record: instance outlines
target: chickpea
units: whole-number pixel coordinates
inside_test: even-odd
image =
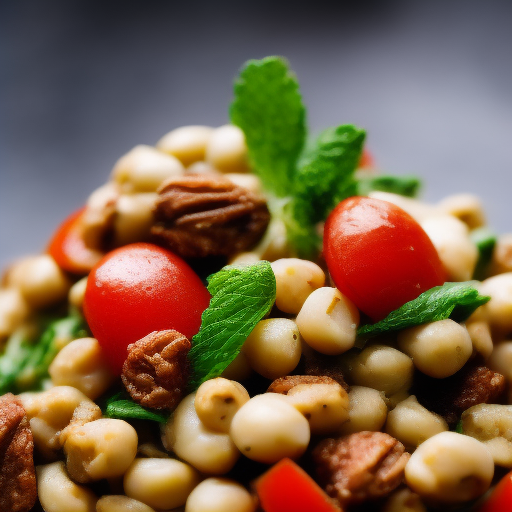
[[[401,391],[407,391],[412,384],[414,367],[412,359],[402,352],[389,346],[376,344],[365,348],[360,353],[354,352],[346,355],[342,363],[349,379],[356,385],[370,387],[382,391],[389,397]]]
[[[126,472],[123,480],[124,490],[127,496],[142,502],[158,510],[168,510],[184,505],[190,493],[199,482],[199,474],[189,465],[175,459],[150,458],[144,459],[140,458],[135,460]]]
[[[450,215],[438,215],[440,216],[431,217],[423,221],[421,225],[431,240],[437,251],[441,261],[450,281],[466,281],[472,278],[478,258],[478,251],[475,245],[470,239],[468,227],[460,220]]]
[[[328,384],[318,383],[313,384],[299,384],[295,386],[287,393],[286,397],[298,411],[302,413],[309,423],[310,429],[312,434],[326,434],[336,432],[340,428],[343,423],[349,419],[349,398],[347,392],[337,383]]]
[[[56,462],[49,464],[36,467],[37,475],[38,496],[41,504],[45,512],[95,512],[97,498],[93,492],[85,487],[77,484],[70,479],[67,473],[63,462]]]
[[[489,271],[490,275],[496,275],[512,271],[512,233],[499,235],[493,253]]]
[[[463,193],[451,195],[445,198],[438,203],[438,208],[443,212],[449,215],[456,217],[467,225],[469,229],[474,229],[485,225],[485,214],[481,200],[476,196],[472,194]]]
[[[396,438],[407,447],[405,448],[414,449],[427,439],[438,433],[449,430],[447,423],[443,418],[433,413],[418,403],[415,396],[409,396],[407,399],[401,402],[392,410],[388,413],[385,432]]]
[[[125,421],[117,419],[103,418],[73,428],[68,434],[64,446],[64,451],[66,455],[68,472],[74,480],[83,483],[108,478],[117,477],[123,475],[133,461],[136,455],[138,438],[135,429]]]
[[[204,160],[205,156],[206,148],[213,132],[213,128],[205,126],[184,126],[171,131],[162,137],[156,145],[157,149],[164,152],[172,155],[179,159],[186,167],[194,162]]]
[[[485,444],[492,456],[495,464],[503,467],[512,468],[512,405],[490,404],[479,404],[469,408],[463,412],[461,417],[463,433],[473,437]]]
[[[95,338],[81,338],[71,342],[63,348],[57,355],[49,367],[49,373],[54,385],[67,385],[72,386],[80,390],[88,397],[93,400],[97,398],[106,391],[116,378],[112,373],[103,356],[101,348],[98,342]]]
[[[60,433],[69,423],[77,407],[83,402],[94,404],[87,396],[77,389],[69,386],[56,386],[47,391],[35,393],[26,393],[19,395],[27,414],[34,439],[35,446],[44,457],[50,460],[54,459],[61,446],[59,437]]]
[[[250,377],[254,372],[249,363],[245,354],[241,351],[222,373],[222,377],[232,380],[238,381],[242,381]]]
[[[176,157],[163,153],[152,147],[144,145],[138,145],[125,155],[118,160],[113,169],[112,174],[113,180],[120,184],[124,193],[155,192],[162,182],[169,177],[178,176],[184,174],[184,168],[182,164]]]
[[[392,493],[386,500],[381,512],[428,512],[425,506],[421,501],[420,497],[407,488],[400,489]]]
[[[491,369],[504,375],[504,376],[510,384],[512,381],[512,341],[503,341],[496,345],[493,350],[492,353],[487,362],[487,366]]]
[[[296,319],[297,325],[304,340],[308,345],[319,352],[329,355],[338,355],[348,350],[354,346],[359,319],[359,312],[352,302],[337,289],[329,287],[321,287],[311,293],[305,301]]]
[[[379,199],[393,203],[404,210],[418,222],[420,223],[427,218],[439,215],[439,209],[433,206],[415,199],[410,198],[397,194],[379,191],[370,192],[369,197]]]
[[[87,276],[74,283],[71,287],[68,294],[68,300],[70,304],[76,308],[81,311],[82,309],[87,283]]]
[[[22,296],[26,302],[31,308],[38,309],[44,308],[58,303],[66,298],[71,284],[69,280],[65,275],[51,256],[43,253],[42,255],[27,257],[16,262],[7,272],[5,279],[7,287],[11,287],[18,288]]]
[[[297,366],[301,356],[301,338],[298,327],[293,320],[281,318],[264,319],[258,323],[244,343],[242,350],[252,368],[261,375],[269,379],[275,379],[288,374]]]
[[[226,173],[224,176],[230,180],[234,184],[243,188],[247,189],[256,194],[262,194],[262,189],[261,180],[255,174],[249,173]]]
[[[324,286],[325,280],[325,275],[322,269],[314,263],[307,260],[303,260],[296,258],[283,258],[273,262],[271,265],[276,279],[276,306],[282,311],[286,313],[297,314],[310,294],[315,290]]]
[[[212,430],[225,433],[229,432],[231,421],[234,415],[242,405],[250,399],[249,395],[245,388],[238,382],[219,377],[205,382],[198,388],[194,403],[196,412],[199,418],[206,427]]]
[[[296,458],[303,454],[308,445],[310,437],[309,423],[299,411],[282,395],[271,393],[266,393],[252,398],[241,407],[232,420],[230,434],[234,442],[241,452],[249,458],[256,461],[271,464],[285,457]]]
[[[29,307],[18,288],[4,288],[0,290],[0,340],[11,335],[18,326],[26,319],[30,312]]]
[[[185,512],[253,512],[257,509],[255,500],[247,490],[241,485],[235,481],[223,478],[208,478],[195,487],[189,496],[186,503]]]
[[[156,203],[157,193],[138,193],[129,195],[125,194],[120,196],[116,205],[116,211],[114,219],[115,245],[119,246],[148,239],[150,233],[150,229],[153,223],[153,210]]]
[[[247,152],[247,148],[243,131],[239,127],[232,125],[225,125],[213,130],[206,146],[205,155],[205,161],[209,163],[222,172],[245,172],[249,171]]]
[[[485,359],[489,358],[493,351],[493,343],[490,328],[486,321],[473,321],[465,324],[473,345],[473,349]]]
[[[399,348],[412,358],[415,366],[422,372],[434,378],[445,378],[452,375],[462,368],[472,354],[473,350],[471,339],[465,327],[450,319],[428,323],[403,330],[398,335],[397,339]]]
[[[512,272],[507,272],[487,279],[482,282],[479,288],[480,293],[491,297],[490,301],[481,307],[488,321],[495,338],[502,338],[512,331]]]
[[[364,431],[380,431],[385,423],[388,411],[384,398],[383,393],[372,388],[360,386],[351,386],[348,394],[349,400],[348,420],[344,423],[339,430],[340,434],[349,434]]]
[[[441,432],[422,443],[411,456],[405,468],[405,479],[408,486],[420,496],[430,501],[445,503],[458,503],[471,500],[481,495],[489,488],[494,472],[494,462],[490,453],[482,443],[471,437],[453,432]]]
[[[225,474],[233,467],[240,455],[238,450],[228,434],[211,431],[205,427],[198,417],[194,406],[195,392],[184,398],[178,406],[164,428],[162,439],[165,447],[203,473],[212,474]]]
[[[155,512],[154,509],[143,503],[123,495],[104,495],[97,501],[96,508],[96,512]]]

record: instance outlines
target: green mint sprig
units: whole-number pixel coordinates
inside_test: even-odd
[[[489,301],[490,297],[480,295],[473,282],[448,282],[440,286],[434,287],[390,313],[386,318],[374,324],[363,325],[357,330],[358,337],[365,339],[380,334],[400,330],[418,325],[451,318],[458,322],[464,321],[480,306]]]
[[[316,229],[316,225],[326,219],[331,210],[343,199],[356,194],[357,189],[354,173],[360,159],[366,135],[364,131],[351,125],[345,125],[325,130],[317,140],[315,145],[302,160],[302,165],[296,172],[293,191],[293,197],[287,207],[292,221],[288,223],[288,234],[292,243],[302,257],[312,258],[322,243]]]
[[[485,277],[487,269],[492,259],[493,254],[497,241],[497,237],[495,233],[486,227],[482,227],[471,231],[470,236],[472,241],[476,246],[478,250],[478,259],[474,271],[473,278],[477,280],[483,280]]]
[[[119,392],[107,399],[104,409],[104,413],[105,417],[126,420],[145,420],[154,421],[160,423],[166,423],[169,417],[169,413],[166,411],[151,410],[143,407],[135,402],[128,396],[126,392]]]
[[[421,182],[416,176],[403,176],[379,175],[377,176],[357,178],[357,195],[365,196],[374,191],[380,191],[393,193],[408,197],[416,197],[418,194],[421,186]]]
[[[294,178],[297,161],[304,145],[306,135],[305,120],[305,110],[299,90],[299,85],[284,59],[273,57],[268,57],[261,60],[251,60],[246,63],[234,85],[235,98],[230,108],[230,116],[233,123],[241,128],[245,135],[250,160],[255,171],[259,176],[267,190],[280,198],[289,195]]]
[[[269,262],[261,261],[253,265],[243,267],[227,266],[208,278],[208,289],[212,296],[209,307],[203,313],[201,326],[198,334],[193,337],[189,358],[192,368],[191,389],[197,388],[202,382],[220,375],[238,354],[245,340],[258,322],[269,312],[275,300],[276,290],[275,277]]]

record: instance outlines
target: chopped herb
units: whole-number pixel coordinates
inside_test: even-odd
[[[2,394],[10,391],[15,393],[23,391],[40,389],[43,381],[49,377],[48,368],[59,350],[66,344],[74,339],[88,335],[83,318],[75,314],[65,318],[51,321],[45,320],[40,321],[39,336],[29,336],[24,328],[15,332],[8,340],[3,354],[0,358],[0,393]]]
[[[441,286],[437,286],[428,290],[415,299],[408,302],[396,310],[391,312],[386,318],[374,324],[364,325],[358,329],[358,337],[366,338],[383,333],[400,330],[417,325],[423,324],[450,318],[459,322],[463,321],[469,317],[475,309],[489,301],[490,297],[480,295],[473,282],[450,283]]]
[[[155,421],[161,423],[165,423],[169,417],[169,413],[148,409],[141,406],[129,398],[125,392],[121,392],[114,395],[107,400],[104,415],[109,418],[128,420],[132,419],[139,420],[144,420]]]
[[[230,108],[231,121],[244,131],[250,160],[256,173],[260,176],[265,187],[270,192],[280,197],[286,196],[290,192],[297,161],[304,144],[306,131],[305,126],[305,110],[299,90],[299,84],[284,59],[277,57],[268,57],[261,60],[251,60],[246,63],[234,85],[235,98]]]
[[[474,279],[481,280],[485,278],[486,271],[492,259],[493,252],[497,242],[497,238],[496,234],[486,227],[483,227],[470,232],[471,239],[478,249],[478,258],[473,277]]]
[[[245,340],[258,322],[269,312],[275,300],[276,290],[275,277],[269,262],[263,260],[253,265],[242,267],[228,266],[208,278],[208,289],[212,296],[209,307],[203,312],[200,332],[193,337],[189,358],[192,368],[191,388],[196,388],[204,381],[219,376],[238,354]]]
[[[416,176],[402,176],[380,175],[379,176],[358,178],[357,183],[357,195],[366,196],[373,191],[380,191],[393,193],[409,197],[416,197],[418,194],[421,186],[421,182]]]

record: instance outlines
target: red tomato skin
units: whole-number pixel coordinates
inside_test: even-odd
[[[391,312],[434,286],[442,285],[445,280],[445,272],[436,250],[426,233],[414,219],[399,207],[386,201],[365,197],[351,197],[338,204],[326,221],[324,233],[324,253],[328,269],[337,288],[354,303],[357,307],[374,321],[382,320]]]
[[[342,512],[310,476],[290,459],[286,458],[281,460],[255,481],[254,486],[259,498],[261,506],[265,512]]]
[[[489,497],[480,508],[477,509],[477,512],[512,512],[512,472],[510,472],[502,478],[491,493]]]
[[[189,339],[199,331],[202,313],[209,305],[210,295],[198,276],[181,258],[163,248],[147,243],[137,243],[124,246],[107,254],[91,272],[88,278],[83,307],[85,317],[94,336],[100,344],[111,367],[119,375],[127,355],[127,346],[156,330],[174,329],[185,335]]]
[[[360,168],[366,168],[371,169],[375,168],[375,161],[373,156],[370,151],[365,148],[364,147],[358,166]]]
[[[85,211],[85,207],[76,211],[66,218],[53,235],[48,246],[47,251],[62,269],[68,272],[79,275],[85,275],[96,265],[103,255],[103,253],[87,247],[83,239],[80,226],[82,217]]]

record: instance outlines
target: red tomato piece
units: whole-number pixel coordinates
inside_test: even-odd
[[[98,262],[105,255],[101,252],[87,247],[83,239],[81,225],[82,218],[85,208],[81,208],[70,215],[58,228],[50,240],[47,251],[62,269],[71,273],[81,275],[87,274]]]
[[[437,252],[427,234],[413,218],[399,207],[386,201],[364,197],[352,197],[341,202],[331,213],[326,221],[324,235],[324,252],[327,266],[337,288],[374,321],[381,320],[391,312],[432,287],[443,284],[445,280],[445,273]]]
[[[484,503],[482,507],[478,509],[478,512],[512,512],[512,472],[510,472],[502,478],[491,493],[488,499]]]
[[[92,332],[100,344],[113,370],[119,375],[127,355],[127,346],[152,332],[157,330],[174,329],[185,335],[189,339],[199,331],[202,313],[209,304],[210,294],[194,271],[180,258],[171,252],[152,244],[138,243],[124,246],[107,254],[89,274],[84,300],[84,314]]]
[[[360,168],[374,168],[375,166],[375,161],[372,154],[371,155],[370,151],[365,148],[364,147],[358,166]]]
[[[259,498],[261,506],[265,512],[343,512],[310,476],[291,459],[285,458],[280,461],[255,481],[254,486]]]

